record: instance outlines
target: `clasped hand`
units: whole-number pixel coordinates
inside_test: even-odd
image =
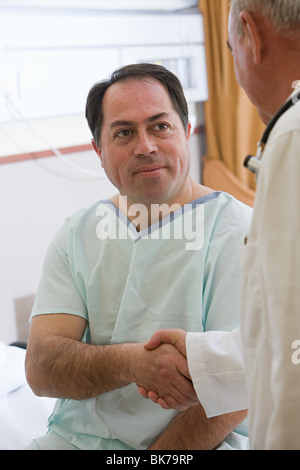
[[[167,375],[164,384],[164,392],[163,397],[159,390],[147,390],[144,386],[138,385],[139,392],[144,398],[149,399],[161,406],[164,409],[173,409],[179,411],[183,411],[192,406],[199,404],[197,396],[192,383],[187,364],[186,343],[186,332],[179,329],[158,330],[143,347],[149,351],[162,347],[166,343],[174,347],[173,355],[179,358],[176,364],[176,373],[174,377],[174,371],[173,369],[171,376],[173,380],[169,380]],[[180,357],[178,357],[178,352],[180,353]],[[184,367],[181,365],[184,363]],[[182,360],[184,357],[184,362]]]

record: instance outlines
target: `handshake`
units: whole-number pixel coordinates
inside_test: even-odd
[[[179,359],[174,362],[172,370],[170,363],[170,369],[166,368],[164,384],[163,390],[149,390],[142,385],[138,385],[138,389],[141,396],[152,401],[160,406],[164,409],[173,409],[179,411],[183,411],[192,406],[198,405],[199,401],[195,392],[189,372],[187,363],[186,342],[186,332],[179,329],[167,329],[157,331],[148,342],[144,343],[144,349],[149,352],[160,348],[166,344],[173,347],[171,350],[173,355]]]

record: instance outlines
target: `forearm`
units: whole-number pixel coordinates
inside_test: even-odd
[[[241,411],[211,418],[207,418],[201,404],[191,407],[188,410],[181,413],[174,419],[168,427],[155,441],[149,448],[149,450],[213,450],[224,440],[229,433],[245,419],[247,415],[247,411]]]
[[[87,399],[127,385],[134,380],[132,366],[134,362],[135,352],[140,346],[133,344],[108,345],[100,346],[87,344],[68,338],[57,336],[42,339],[35,353],[27,354],[26,363],[27,381],[36,395],[80,400]]]
[[[142,343],[126,343],[110,345],[95,345],[85,344],[80,341],[82,328],[80,327],[72,337],[68,336],[69,319],[64,317],[64,328],[56,327],[56,333],[49,332],[49,325],[53,329],[52,319],[48,318],[46,326],[41,325],[43,318],[36,320],[32,326],[33,330],[30,336],[26,356],[26,373],[28,382],[36,395],[81,400],[90,398],[114,390],[132,383],[139,384],[150,390],[155,390],[160,397],[168,393],[174,394],[174,398],[180,402],[185,397],[191,404],[197,399],[194,389],[188,375],[188,368],[185,358],[171,345],[164,344],[152,351],[147,351]]]

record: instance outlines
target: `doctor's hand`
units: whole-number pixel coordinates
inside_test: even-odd
[[[186,332],[179,329],[166,329],[157,331],[144,346],[145,349],[150,350],[157,348],[164,343],[172,344],[182,355],[186,359]],[[146,389],[146,388],[139,386],[139,392],[144,398],[151,399],[155,403],[159,404],[164,409],[173,409],[179,411],[184,410],[191,406],[199,404],[199,402],[195,392],[194,392],[192,397],[187,398],[179,403],[172,395],[165,394],[163,397],[158,395],[155,391]]]

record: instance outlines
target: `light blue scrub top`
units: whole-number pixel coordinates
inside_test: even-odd
[[[252,213],[251,209],[225,193],[212,193],[185,206],[143,232],[137,232],[132,223],[109,201],[101,201],[71,216],[64,224],[53,240],[47,252],[32,315],[63,313],[77,315],[86,319],[88,323],[83,341],[99,344],[146,341],[159,328],[179,328],[192,332],[215,330],[232,330],[239,325],[239,250],[247,233]],[[123,388],[84,401],[58,400],[49,421],[49,428],[80,449],[146,449],[176,415],[176,411],[163,409],[140,396],[135,383]]]

